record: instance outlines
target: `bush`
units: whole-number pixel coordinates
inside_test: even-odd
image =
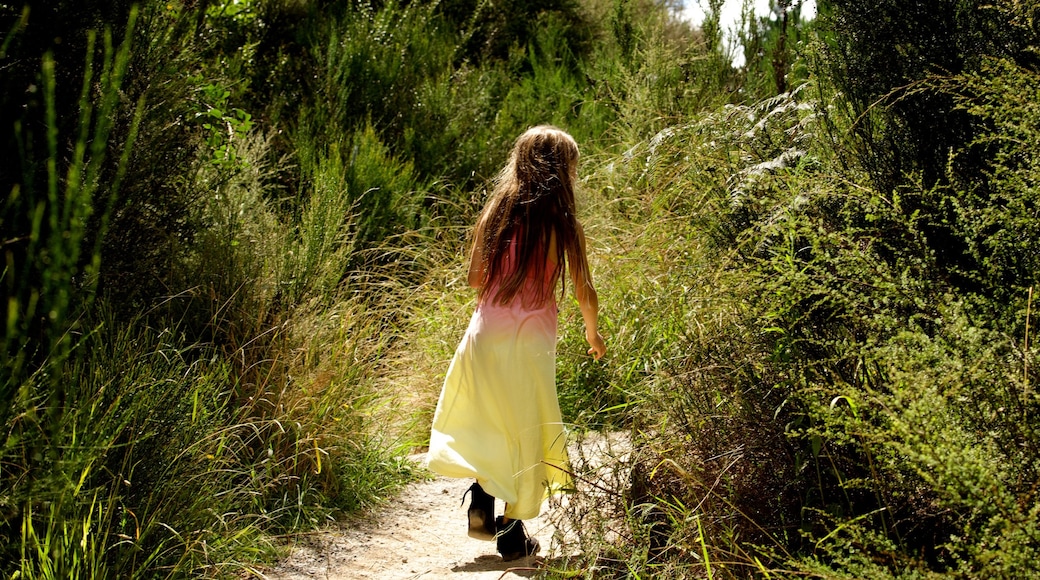
[[[1034,574],[1038,523],[1028,483],[1037,477],[1035,349],[1030,345],[1033,275],[1026,207],[1032,207],[1033,164],[1016,147],[1032,141],[1036,73],[1005,58],[982,62],[985,73],[930,77],[921,83],[948,96],[978,133],[965,147],[985,161],[987,182],[961,181],[955,168],[937,185],[910,178],[894,191],[879,191],[868,174],[842,165],[855,141],[836,152],[819,135],[835,129],[833,108],[811,101],[818,84],[748,106],[728,106],[694,117],[597,166],[614,215],[644,232],[638,242],[609,240],[609,247],[640,248],[634,273],[620,256],[611,261],[622,276],[604,283],[604,304],[626,304],[609,326],[624,352],[614,365],[644,370],[637,382],[636,452],[624,466],[632,472],[628,518],[604,522],[598,514],[581,513],[589,529],[611,528],[637,546],[635,552],[588,551],[584,564],[602,570],[634,570],[641,574],[805,574],[878,578],[943,574],[1012,578]],[[977,289],[969,291],[949,275],[928,214],[911,209],[939,200],[949,205],[947,226],[985,267],[968,270]],[[649,333],[629,332],[636,316]],[[642,275],[649,290],[631,292]]]
[[[950,91],[942,90],[934,78],[978,74],[990,59],[1004,59],[1036,71],[1037,32],[1024,23],[1030,9],[1022,5],[995,6],[946,0],[935,2],[894,3],[832,2],[825,48],[818,68],[826,83],[832,83],[841,96],[826,119],[835,126],[830,134],[839,139],[846,132],[855,137],[845,145],[834,143],[846,163],[853,163],[867,172],[878,192],[891,192],[919,181],[926,189],[954,184],[957,189],[970,190],[972,196],[990,197],[994,186],[985,176],[992,153],[978,143],[989,130],[967,111]],[[948,190],[936,189],[937,195],[914,196],[905,207],[912,215],[915,211],[945,274],[964,291],[985,292],[974,273],[982,265],[972,256],[971,243],[954,224],[958,219]]]
[[[49,53],[39,58],[39,112],[28,106],[14,133],[23,154],[20,175],[12,175],[3,211],[3,244],[8,266],[0,277],[8,310],[2,344],[4,437],[0,567],[5,575],[66,578],[221,573],[276,554],[273,534],[317,524],[337,510],[354,510],[378,501],[412,474],[397,456],[405,444],[392,438],[370,438],[371,426],[356,410],[378,408],[369,373],[385,346],[381,323],[385,314],[342,291],[344,251],[353,251],[349,230],[297,232],[272,198],[285,165],[273,161],[269,145],[218,78],[208,82],[193,39],[195,14],[166,3],[130,13],[128,30],[140,25],[149,34],[127,33],[118,46],[111,33],[85,33],[86,67],[75,111],[62,110],[57,63]],[[359,135],[351,189],[403,182],[401,190],[410,191],[409,178],[371,135]],[[282,253],[306,234],[320,241],[315,267],[289,304],[283,292],[289,277]],[[196,75],[164,68],[176,64],[199,68]],[[330,305],[323,316],[311,311],[317,301]],[[3,46],[16,47],[18,36],[9,36]],[[385,212],[374,224],[389,228]]]

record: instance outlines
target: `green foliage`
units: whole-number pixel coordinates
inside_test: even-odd
[[[1040,116],[1035,11],[1029,3],[820,2],[824,21],[808,25],[786,1],[745,29],[746,70],[730,66],[714,1],[700,31],[669,16],[667,5],[650,2],[235,2],[35,3],[26,11],[3,5],[1,100],[6,122],[2,241],[4,450],[0,463],[0,571],[27,577],[231,575],[277,555],[276,537],[379,502],[414,474],[401,455],[422,443],[444,368],[473,304],[464,280],[465,237],[490,181],[523,128],[548,121],[568,129],[582,145],[580,200],[610,351],[603,362],[588,359],[579,314],[570,298],[562,302],[557,376],[561,405],[572,430],[630,428],[633,437],[592,501],[566,507],[581,529],[580,557],[559,564],[565,575],[650,576],[1021,577],[1035,575],[1040,519],[1034,488],[1040,474],[1035,297],[1040,250],[1035,224]],[[65,41],[37,33],[49,17]],[[802,51],[808,32],[816,36],[809,67]]]
[[[51,371],[72,386],[66,397],[76,403],[60,416],[58,429],[51,431],[51,418],[33,406],[15,405],[19,437],[8,437],[4,455],[13,469],[4,475],[13,484],[4,491],[5,536],[17,540],[4,543],[4,573],[46,578],[151,577],[157,569],[168,568],[177,576],[204,569],[234,571],[243,559],[271,558],[277,549],[269,534],[322,522],[335,506],[353,510],[388,492],[409,469],[386,453],[392,444],[367,438],[365,424],[354,409],[373,399],[357,386],[365,377],[340,374],[302,383],[293,390],[270,391],[273,385],[251,385],[217,353],[201,344],[182,348],[176,329],[157,332],[143,326],[113,331],[110,320],[78,345],[84,354]],[[316,336],[332,340],[335,334],[321,328]],[[266,405],[284,410],[274,414]]]
[[[178,3],[156,3],[142,5],[138,26],[133,37],[134,47],[124,95],[131,102],[139,101],[136,139],[121,170],[125,172],[119,194],[114,200],[108,230],[91,235],[100,246],[101,266],[99,289],[117,311],[131,315],[154,306],[154,297],[176,293],[171,275],[202,227],[201,202],[208,197],[207,185],[197,180],[199,167],[207,161],[198,154],[206,138],[203,118],[195,115],[208,109],[199,98],[205,85],[228,86],[227,81],[217,78],[205,79],[201,73],[200,50],[194,39],[195,19],[180,11]],[[133,126],[131,117],[124,106],[115,111],[113,143],[125,142]],[[215,141],[205,157],[213,158],[215,149],[223,145],[224,137],[210,135]],[[215,134],[226,133],[227,127],[221,122]]]
[[[831,83],[841,93],[826,120],[834,125],[829,134],[836,140],[846,133],[856,138],[834,146],[848,164],[855,164],[870,175],[875,188],[886,193],[918,180],[926,187],[951,184],[975,197],[988,198],[997,186],[986,179],[991,153],[977,142],[989,130],[958,103],[954,93],[943,89],[935,78],[982,73],[991,59],[1006,60],[1036,71],[1037,31],[1025,23],[1032,11],[1026,4],[984,5],[969,2],[943,1],[904,3],[830,2],[829,33],[819,64],[825,83]],[[919,214],[922,226],[946,275],[965,291],[989,291],[980,287],[976,272],[983,267],[970,248],[972,242],[958,230],[956,212],[949,195],[921,196],[906,209]]]
[[[470,191],[495,172],[516,133],[533,122],[576,123],[586,140],[609,125],[614,111],[590,101],[579,58],[590,35],[572,8],[519,6],[541,19],[506,32],[478,14],[470,23],[504,46],[467,61],[465,30],[444,19],[436,4],[350,4],[325,12],[318,3],[144,2],[122,43],[83,27],[120,28],[127,22],[128,6],[59,5],[80,20],[48,10],[0,8],[11,32],[3,40],[5,111],[20,111],[4,151],[20,153],[19,175],[4,173],[5,326],[4,349],[5,432],[0,562],[5,575],[61,577],[224,575],[277,554],[272,536],[315,526],[337,512],[360,509],[382,500],[413,473],[400,456],[410,445],[409,419],[398,420],[396,404],[375,388],[399,349],[404,298],[412,295],[426,251],[395,248],[390,240],[418,240],[416,229],[442,240],[445,221],[468,221],[476,204]],[[54,15],[67,43],[39,42],[37,14]],[[399,430],[376,429],[387,420],[404,422]]]
[[[636,45],[635,31],[636,29],[629,0],[616,0],[614,5],[610,23],[614,38],[619,50],[620,54],[626,65],[629,65]]]
[[[307,296],[331,296],[340,283],[366,256],[360,251],[374,248],[392,236],[407,232],[418,225],[421,197],[410,163],[395,160],[370,126],[356,134],[340,148],[335,143],[323,149],[316,146],[318,139],[301,133],[298,150],[303,177],[308,185],[309,199],[302,204],[299,228],[300,238],[284,248],[288,263],[284,269],[292,277],[282,282],[287,292],[286,298],[293,302]]]
[[[1040,94],[1040,71],[1036,68],[1024,68],[1007,59],[987,59],[982,62],[979,71],[934,81],[941,91],[953,96],[955,107],[968,113],[976,123],[985,128],[966,149],[965,155],[985,155],[989,161],[983,169],[984,184],[975,179],[956,179],[956,188],[963,194],[946,199],[951,215],[950,231],[964,241],[965,251],[974,268],[959,273],[978,285],[992,306],[1004,310],[997,304],[1009,301],[1037,284],[1040,250],[1033,223],[1040,169],[1032,156],[1022,154],[1038,145],[1037,123],[1040,119],[1037,98]],[[1005,311],[1004,316],[1010,318],[1013,313]]]
[[[513,53],[512,69],[528,69],[523,76],[514,82],[504,96],[495,119],[494,131],[499,135],[518,135],[531,125],[530,119],[563,127],[570,127],[576,139],[584,141],[604,131],[612,116],[605,108],[589,98],[592,92],[580,75],[578,61],[567,38],[573,33],[566,24],[552,17],[544,17],[539,32],[523,52]]]
[[[55,430],[52,418],[38,412],[39,400],[15,404],[19,437],[8,437],[5,457],[36,457],[32,464],[16,463],[17,469],[6,474],[12,485],[6,490],[4,503],[12,511],[5,520],[5,536],[22,541],[5,543],[4,574],[17,572],[26,577],[83,578],[114,575],[135,576],[155,565],[169,564],[183,557],[184,540],[174,536],[168,522],[178,523],[177,512],[200,514],[210,506],[175,483],[200,467],[201,454],[188,452],[177,458],[174,453],[191,446],[196,438],[217,423],[224,409],[206,396],[214,381],[222,376],[222,369],[189,362],[187,353],[148,333],[117,335],[98,329],[77,345],[90,355],[74,357],[67,365],[57,365],[50,371],[70,384],[66,399],[76,403],[59,416]],[[127,359],[136,364],[125,368]]]
[[[495,121],[502,93],[510,81],[506,71],[492,68],[475,68],[463,63],[459,68],[441,70],[425,78],[417,89],[417,98],[413,108],[413,115],[402,136],[401,153],[409,155],[419,176],[437,177],[452,185],[474,184],[493,175],[497,169],[492,160],[507,151],[510,144],[509,137],[496,130]]]
[[[749,3],[745,3],[741,29],[738,33],[744,56],[744,68],[747,74],[745,89],[748,94],[761,98],[773,94],[785,92],[807,80],[807,71],[804,67],[804,55],[811,39],[816,32],[814,24],[803,15],[804,3],[798,0],[783,0],[772,5],[770,13],[763,15],[755,14]],[[822,3],[821,9],[826,10],[828,4]]]
[[[206,132],[206,145],[212,152],[210,163],[234,171],[243,162],[238,157],[234,149],[235,136],[248,133],[252,127],[251,115],[240,108],[227,109],[228,99],[231,94],[229,90],[214,84],[208,84],[201,87],[200,108],[194,116],[204,118],[202,125]]]
[[[27,381],[39,372],[46,376],[47,366],[64,362],[74,344],[70,331],[75,329],[76,295],[90,303],[97,281],[98,257],[88,243],[88,228],[95,206],[102,208],[101,227],[107,225],[113,198],[117,194],[128,152],[133,144],[133,129],[128,143],[123,144],[119,168],[106,189],[99,189],[114,112],[128,63],[129,42],[114,47],[111,33],[106,30],[100,72],[93,63],[95,34],[88,35],[86,71],[80,95],[75,144],[67,167],[59,167],[55,61],[50,53],[43,55],[40,73],[44,107],[46,156],[37,158],[34,154],[35,127],[21,119],[14,122],[15,136],[22,146],[23,178],[12,184],[3,211],[5,267],[1,277],[6,314],[1,354],[4,419],[11,417],[8,407],[16,400],[24,404],[41,396],[49,400],[42,406],[58,414],[63,403],[65,385],[59,382],[29,385]],[[90,97],[94,73],[102,94],[97,103]]]
[[[1022,577],[1036,574],[1035,543],[1040,526],[1032,498],[1037,466],[1035,360],[1031,327],[1033,270],[1028,207],[1033,207],[1033,164],[1021,152],[1034,138],[1035,72],[1006,58],[981,63],[985,72],[928,78],[922,90],[947,95],[978,133],[954,152],[943,186],[913,176],[893,191],[878,189],[867,172],[844,165],[859,137],[835,132],[834,106],[809,99],[825,93],[816,84],[749,106],[732,106],[690,117],[601,166],[610,176],[607,201],[625,223],[651,224],[664,230],[654,245],[625,244],[671,299],[671,307],[643,307],[637,295],[616,299],[647,321],[659,343],[640,357],[647,370],[634,427],[640,452],[629,461],[631,500],[619,534],[645,542],[645,558],[629,557],[621,565],[642,574],[711,573],[751,576],[782,569],[840,577],[921,577],[944,574],[978,577]],[[962,241],[981,266],[958,271],[974,283],[969,291],[949,275],[934,217],[919,208],[943,203],[947,236]],[[985,170],[986,181],[962,179],[957,157],[970,154]],[[626,354],[643,343],[638,334],[616,333]],[[613,260],[628,285],[637,277]],[[607,552],[594,562],[604,567],[614,556]]]
[[[4,455],[0,563],[4,575],[58,578],[130,577],[224,572],[277,554],[271,534],[316,525],[335,510],[355,510],[377,501],[410,475],[412,469],[391,454],[401,443],[368,437],[372,430],[357,408],[375,409],[382,403],[368,391],[370,369],[383,346],[379,338],[381,314],[338,298],[332,318],[317,317],[306,308],[316,296],[331,303],[344,273],[343,257],[353,249],[350,231],[328,234],[341,248],[324,247],[316,277],[287,302],[285,253],[301,236],[271,198],[285,167],[271,156],[269,142],[256,133],[251,116],[233,105],[231,85],[217,76],[172,74],[177,64],[205,68],[191,39],[193,19],[173,5],[144,7],[139,21],[147,34],[128,34],[117,48],[110,32],[86,34],[86,65],[80,98],[71,114],[61,97],[63,72],[49,53],[39,59],[42,124],[29,113],[14,121],[23,174],[12,178],[3,213],[5,331],[3,337]],[[408,171],[380,169],[387,151],[371,134],[358,136],[349,185],[352,191],[399,183],[395,191],[410,191]],[[334,344],[350,355],[297,360],[301,343],[318,352],[330,347],[309,340]],[[16,28],[3,45],[18,55],[27,50]],[[127,314],[133,305],[146,305],[141,314]],[[353,321],[348,329],[340,327],[341,316]]]
[[[541,32],[541,22],[546,18],[561,21],[574,35],[572,39],[576,46],[584,45],[587,40],[589,27],[582,19],[579,2],[572,0],[551,0],[488,2],[484,0],[444,0],[438,2],[440,11],[461,31],[462,39],[457,50],[456,61],[470,60],[476,63],[492,59],[503,60],[508,59],[515,48],[531,45]]]
[[[338,20],[330,22],[326,41],[315,46],[323,75],[316,90],[314,111],[327,114],[320,122],[353,129],[367,122],[396,136],[401,132],[402,113],[411,109],[415,98],[412,88],[417,86],[428,70],[441,70],[450,62],[452,45],[438,29],[431,9],[417,5],[403,7],[395,3],[387,3],[377,9],[363,5]]]
[[[206,17],[217,19],[227,18],[241,25],[250,25],[257,18],[257,14],[254,0],[223,0],[218,2],[214,2],[206,8]]]

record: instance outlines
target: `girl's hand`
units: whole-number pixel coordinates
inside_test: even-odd
[[[600,333],[596,332],[593,336],[586,332],[586,338],[590,346],[588,353],[594,356],[595,360],[599,360],[606,352],[606,348],[604,340]]]

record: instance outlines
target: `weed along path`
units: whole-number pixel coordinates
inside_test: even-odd
[[[462,497],[473,481],[437,476],[430,480],[413,483],[405,487],[399,495],[377,510],[348,519],[320,533],[303,536],[293,548],[289,558],[262,574],[268,580],[335,580],[370,579],[389,580],[422,579],[486,580],[534,577],[545,559],[559,557],[575,544],[572,523],[572,497],[589,497],[578,483],[578,495],[546,503],[540,518],[525,521],[527,532],[539,540],[542,548],[537,555],[503,563],[493,542],[468,538],[466,512],[470,499]],[[584,479],[601,486],[617,478],[617,457],[628,454],[627,436],[586,436],[578,448],[572,447],[572,466]],[[496,501],[496,511],[501,511],[502,503]],[[415,456],[420,463],[425,456]]]

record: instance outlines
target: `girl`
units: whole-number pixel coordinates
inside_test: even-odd
[[[527,536],[521,521],[538,516],[545,495],[570,488],[563,428],[555,386],[555,357],[557,322],[556,287],[565,292],[565,274],[569,272],[583,317],[589,352],[598,360],[607,350],[598,329],[598,300],[589,270],[583,229],[575,218],[574,186],[579,152],[573,137],[552,126],[538,126],[520,135],[475,226],[468,278],[469,285],[477,290],[477,308],[449,366],[433,421],[428,462],[431,470],[449,477],[477,479],[470,489],[469,536],[497,541],[497,549],[506,562],[538,551],[538,541]],[[494,497],[505,501],[504,515],[494,518]]]

